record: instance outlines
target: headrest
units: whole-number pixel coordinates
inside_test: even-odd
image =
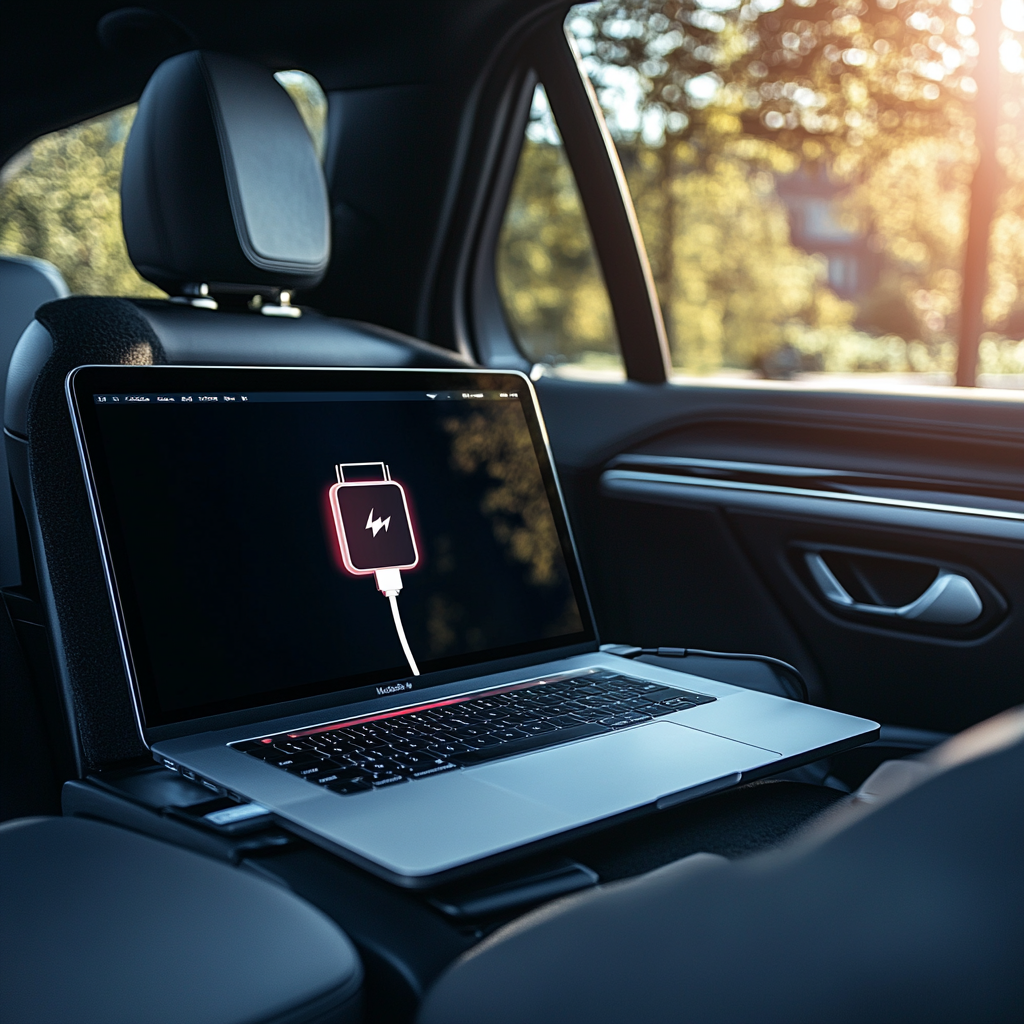
[[[224,54],[194,51],[169,58],[156,70],[145,89],[125,151],[121,190],[123,225],[129,256],[141,275],[172,294],[195,294],[195,286],[207,284],[211,293],[273,295],[277,289],[313,288],[322,278],[330,256],[330,226],[326,184],[313,144],[295,105],[267,68]]]

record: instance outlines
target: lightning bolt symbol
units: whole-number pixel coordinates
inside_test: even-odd
[[[382,527],[387,533],[391,518],[390,516],[383,520],[379,517],[373,519],[374,509],[371,508],[366,524],[365,529],[371,529],[374,537],[375,537]]]

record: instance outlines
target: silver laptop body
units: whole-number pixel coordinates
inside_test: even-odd
[[[266,807],[290,829],[401,886],[428,886],[521,848],[642,808],[663,808],[845,749],[877,736],[877,723],[601,652],[534,393],[522,373],[467,370],[330,370],[180,367],[84,367],[68,376],[68,393],[141,736],[158,761],[221,792]],[[461,763],[395,784],[335,791],[251,752],[313,736],[344,736],[350,724],[404,722],[433,708],[478,706],[465,699],[610,678],[681,690],[702,702],[652,719],[639,714],[598,734],[533,748],[529,739],[479,763]],[[295,587],[280,592],[290,566]]]

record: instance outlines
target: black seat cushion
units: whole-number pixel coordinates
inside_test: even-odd
[[[31,818],[0,825],[0,1018],[7,1024],[322,1024],[358,1021],[362,968],[353,944],[329,918],[288,891],[256,875],[112,826],[77,818]]]
[[[1024,800],[1024,742],[941,774],[821,843],[729,862],[707,858],[697,871],[686,861],[549,906],[511,925],[468,953],[437,983],[420,1014],[420,1024],[574,1024],[620,1024],[627,1021],[732,1024],[739,1022],[1015,1022],[1024,1019]]]

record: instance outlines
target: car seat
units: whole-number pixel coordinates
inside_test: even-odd
[[[1019,854],[1024,847],[1024,708],[1016,708],[969,729],[916,760],[886,761],[853,796],[824,812],[805,832],[780,849],[735,861],[700,853],[634,879],[605,886],[545,906],[491,935],[456,962],[429,993],[419,1017],[420,1024],[617,1023],[629,1020],[718,1024],[737,1022],[1014,1022],[1024,1018],[1024,865]]]
[[[251,873],[138,834],[82,818],[24,818],[0,825],[0,963],[0,1015],[6,1024],[346,1024],[359,1020],[362,966],[352,943],[328,917],[284,888]]]
[[[323,175],[311,139],[294,105],[267,68],[230,56],[194,51],[170,58],[156,70],[143,94],[126,148],[122,186],[122,217],[129,255],[142,274],[171,294],[167,301],[74,296],[43,305],[17,345],[8,373],[4,414],[16,500],[24,512],[31,551],[20,551],[21,574],[38,593],[49,635],[60,699],[67,717],[75,774],[146,755],[134,717],[117,642],[64,391],[66,373],[83,363],[323,366],[466,366],[463,356],[383,328],[320,315],[292,301],[296,291],[312,289],[323,276],[330,257],[330,214]]]
[[[5,380],[12,353],[22,333],[32,321],[36,311],[41,305],[68,295],[69,291],[57,268],[43,260],[21,256],[0,256],[0,368],[1,380]],[[6,445],[0,447],[0,587],[16,586],[20,581],[14,519],[8,476]],[[0,390],[0,414],[3,409],[3,392]]]

